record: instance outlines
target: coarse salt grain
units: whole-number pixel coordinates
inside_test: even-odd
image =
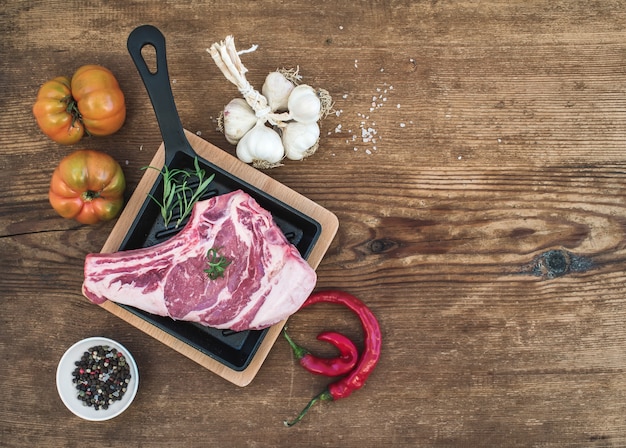
[[[370,115],[357,111],[356,116],[360,119],[359,130],[360,128],[359,137],[350,130],[346,131],[351,134],[351,138],[345,139],[346,144],[356,144],[358,137],[359,142],[369,147],[364,149],[366,154],[372,154],[372,151],[377,151],[377,143],[382,140],[382,136],[378,135],[378,132],[375,127],[376,125],[375,121],[370,122]],[[387,92],[393,90],[393,86],[388,85],[385,81],[382,86],[375,87],[375,92],[372,96],[369,111],[371,114],[381,107],[388,101]],[[340,133],[345,131],[342,124],[337,124],[334,130],[335,133]],[[353,146],[353,152],[359,152],[359,146]],[[358,67],[358,59],[354,59],[355,68]],[[347,99],[349,94],[343,94],[343,99]],[[401,123],[400,126],[405,127],[407,123]],[[395,108],[400,108],[399,102]],[[335,114],[338,116],[341,114]]]

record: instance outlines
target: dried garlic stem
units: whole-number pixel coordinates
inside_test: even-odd
[[[243,64],[236,50],[233,36],[228,35],[221,43],[215,43],[207,50],[211,55],[214,61],[228,80],[236,86],[253,109],[257,112],[262,111],[267,108],[267,99],[253,88],[246,78],[245,74],[248,70]]]
[[[246,78],[245,74],[248,70],[243,64],[235,47],[233,36],[229,35],[225,39],[219,43],[214,43],[207,51],[212,57],[217,66],[228,80],[236,86],[246,101],[253,109],[259,119],[268,120],[272,125],[288,119],[287,114],[274,114],[269,106],[266,98],[259,92],[253,88]]]

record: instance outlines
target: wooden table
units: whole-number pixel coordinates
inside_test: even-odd
[[[626,203],[626,5],[622,2],[554,1],[380,1],[374,2],[294,1],[33,2],[2,2],[0,58],[4,93],[0,110],[2,189],[0,200],[1,305],[0,446],[279,446],[414,446],[601,447],[626,445],[626,275]],[[107,152],[121,162],[131,194],[162,140],[151,105],[125,45],[129,32],[147,22],[165,33],[174,95],[184,127],[231,154],[235,150],[215,128],[220,109],[238,94],[204,50],[231,33],[241,50],[257,43],[259,49],[242,57],[251,83],[259,89],[266,74],[280,67],[298,67],[305,83],[326,89],[333,95],[335,112],[323,120],[320,151],[303,162],[291,162],[265,173],[338,215],[340,228],[318,270],[318,288],[338,288],[362,298],[379,317],[384,337],[382,359],[364,388],[345,400],[318,404],[300,424],[288,429],[281,423],[294,415],[331,380],[309,375],[298,366],[286,342],[279,338],[253,381],[244,388],[234,385],[83,298],[81,290],[84,255],[101,249],[115,223],[86,226],[57,216],[46,199],[51,173],[64,154],[86,147]],[[68,149],[41,134],[30,111],[40,84],[92,63],[106,65],[116,74],[126,95],[128,115],[124,128],[108,138],[89,138]],[[142,382],[135,402],[122,416],[104,423],[83,422],[64,407],[55,390],[55,370],[62,353],[77,340],[94,335],[113,337],[130,349],[138,362]],[[297,312],[288,322],[293,337],[321,354],[333,352],[314,337],[321,329],[337,329],[362,342],[360,326],[349,312],[327,305]]]

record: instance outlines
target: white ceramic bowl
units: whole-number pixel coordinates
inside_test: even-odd
[[[121,344],[113,340],[102,337],[92,337],[80,341],[71,346],[63,355],[58,366],[56,376],[57,389],[61,399],[67,408],[77,416],[90,421],[103,421],[116,417],[129,407],[135,397],[139,383],[139,377],[136,362],[128,350]],[[126,391],[121,400],[115,401],[106,409],[97,410],[93,407],[85,405],[77,396],[78,391],[73,381],[73,373],[76,367],[75,362],[80,360],[81,356],[92,347],[101,345],[116,349],[123,354],[130,368],[131,378]]]

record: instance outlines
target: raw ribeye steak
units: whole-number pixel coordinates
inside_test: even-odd
[[[246,193],[239,190],[196,203],[188,223],[177,235],[162,243],[149,247],[107,254],[88,254],[85,260],[83,294],[94,303],[102,303],[107,300],[135,307],[156,315],[167,316],[177,320],[193,321],[211,327],[238,331],[269,327],[296,312],[315,287],[316,274],[274,222],[271,214]],[[222,276],[212,281],[204,270],[208,268],[207,253],[211,249],[219,249],[219,254],[231,261]]]

